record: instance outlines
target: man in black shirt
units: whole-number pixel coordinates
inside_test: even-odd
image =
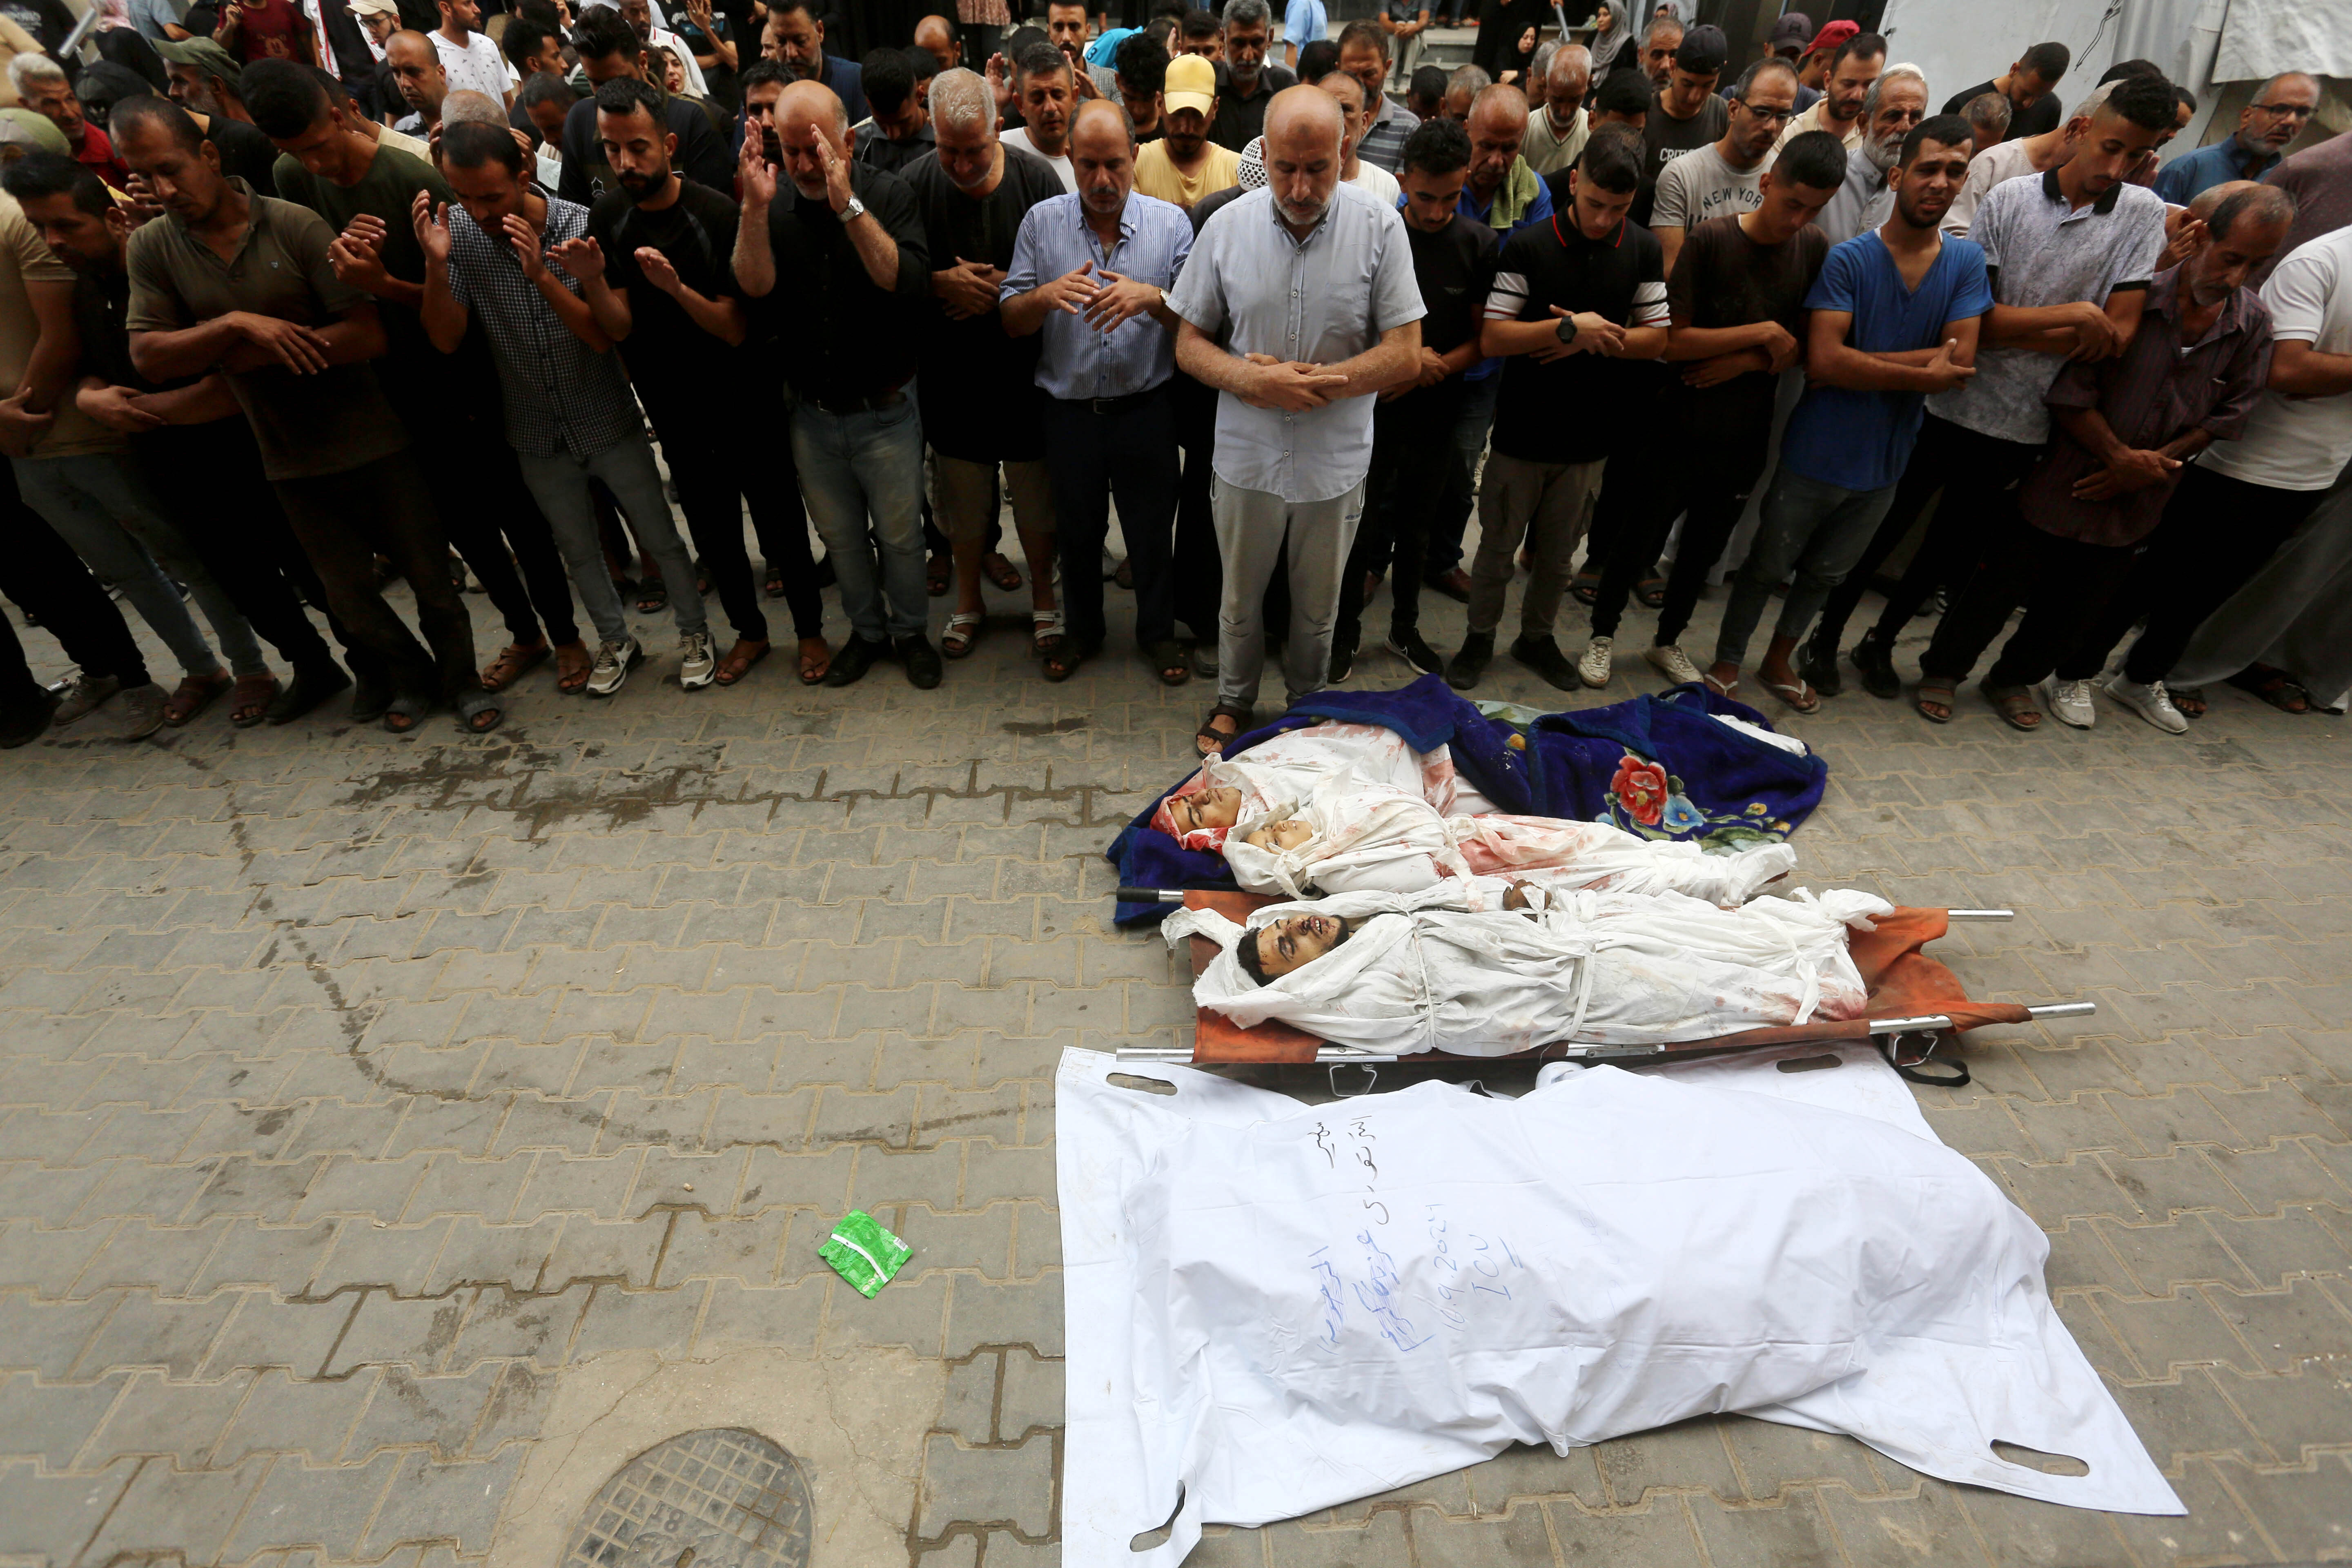
[[[649,84],[658,79],[647,74],[646,47],[632,26],[610,5],[587,10],[573,30],[572,39],[583,71],[593,88],[614,79],[634,79]],[[725,145],[707,113],[688,100],[664,96],[662,117],[667,131],[679,139],[674,163],[684,177],[722,193],[732,189],[734,174]],[[561,139],[562,170],[559,196],[591,208],[598,198],[614,187],[612,171],[604,157],[593,97],[576,102],[565,117]]]
[[[855,128],[855,154],[859,162],[900,174],[930,151],[934,141],[924,94],[919,93],[916,79],[907,56],[911,52],[885,47],[869,52],[863,61],[862,80],[872,117]]]
[[[1720,141],[1729,126],[1729,105],[1714,91],[1727,57],[1726,38],[1719,27],[1705,26],[1691,29],[1675,47],[1667,79],[1654,94],[1644,120],[1645,164],[1637,202],[1630,216],[1638,226],[1648,223],[1658,174],[1665,163],[1682,153]]]
[[[599,87],[594,100],[600,142],[615,184],[590,211],[587,235],[557,247],[556,258],[576,278],[599,328],[619,346],[635,388],[652,420],[703,567],[716,588],[737,639],[713,672],[718,685],[735,685],[770,651],[769,635],[743,539],[744,481],[733,413],[743,405],[740,346],[749,328],[731,270],[739,209],[727,195],[681,179],[669,162],[677,139],[662,126],[663,94],[642,80],[620,77]]]
[[[1,179],[51,250],[77,274],[72,307],[81,353],[75,401],[80,411],[130,438],[131,456],[169,521],[178,529],[237,609],[294,668],[294,679],[268,700],[263,715],[275,725],[298,718],[351,682],[303,612],[301,600],[324,607],[324,590],[291,532],[263,472],[259,450],[233,393],[219,374],[158,383],[141,375],[130,359],[127,315],[131,289],[123,248],[131,226],[94,174],[68,156],[36,152],[7,166]],[[351,641],[331,614],[330,625],[348,648]]]
[[[1275,94],[1297,84],[1297,79],[1290,69],[1265,61],[1272,37],[1270,11],[1265,0],[1227,0],[1223,7],[1223,49],[1216,66],[1218,110],[1208,136],[1215,144],[1240,152],[1262,133],[1266,108]]]
[[[919,310],[930,290],[930,261],[915,194],[899,176],[854,163],[842,101],[819,83],[800,80],[786,88],[771,113],[792,189],[786,196],[755,139],[747,136],[740,168],[742,203],[734,261],[738,284],[747,297],[789,302],[778,328],[793,344],[785,370],[794,396],[791,441],[809,510],[833,564],[853,635],[835,658],[824,681],[840,687],[860,679],[876,660],[895,651],[917,687],[936,686],[943,668],[929,639],[921,523],[922,432],[911,394],[920,328]]]
[[[982,558],[996,532],[996,470],[1003,468],[1025,559],[1033,601],[1033,642],[1039,653],[1053,654],[1064,623],[1054,595],[1055,517],[1046,463],[1045,397],[1035,383],[1038,339],[1008,337],[997,303],[1023,220],[1032,207],[1063,194],[1058,174],[1040,158],[1003,145],[996,134],[993,94],[978,74],[959,68],[933,79],[931,103],[937,151],[907,171],[923,216],[937,313],[921,336],[919,381],[924,432],[934,455],[938,519],[953,552],[956,605],[941,643],[948,658],[970,653],[984,622]]]
[[[1947,101],[1942,111],[1947,114],[1963,113],[1970,101],[1987,93],[1999,93],[2009,100],[2012,111],[2003,140],[2019,140],[2056,129],[2063,121],[2063,106],[2054,89],[2071,63],[2071,52],[2064,43],[2053,41],[2032,45],[2005,75],[1964,89]]]
[[[1591,614],[1592,639],[1578,668],[1584,685],[1598,688],[1609,682],[1614,633],[1637,581],[1654,563],[1675,515],[1688,510],[1653,641],[1643,657],[1675,684],[1697,683],[1702,674],[1679,647],[1677,641],[1766,462],[1780,373],[1801,361],[1805,300],[1831,246],[1814,219],[1845,180],[1846,159],[1840,139],[1829,132],[1809,132],[1791,139],[1762,178],[1759,207],[1717,216],[1690,228],[1667,284],[1670,326],[1665,359],[1680,369],[1664,403],[1662,427],[1672,431],[1672,448],[1652,472],[1649,494],[1629,537],[1611,542]]]
[[[1484,311],[1481,352],[1507,358],[1479,501],[1481,541],[1474,564],[1466,639],[1446,671],[1451,685],[1473,688],[1488,662],[1521,539],[1528,538],[1535,560],[1512,656],[1560,689],[1575,689],[1579,677],[1554,640],[1553,625],[1584,519],[1621,426],[1611,411],[1622,403],[1627,360],[1656,360],[1666,349],[1668,310],[1660,248],[1654,237],[1625,217],[1640,187],[1641,143],[1627,132],[1608,129],[1591,138],[1575,167],[1570,210],[1517,230],[1503,246]]]
[[[1380,394],[1368,497],[1372,498],[1343,575],[1331,678],[1335,685],[1346,678],[1359,637],[1361,606],[1378,573],[1388,569],[1392,605],[1386,647],[1418,674],[1437,673],[1443,663],[1417,631],[1417,612],[1428,526],[1453,461],[1453,437],[1464,389],[1462,374],[1481,360],[1479,313],[1492,283],[1497,243],[1492,229],[1457,212],[1473,151],[1468,133],[1459,122],[1442,117],[1422,122],[1406,142],[1400,175],[1405,201],[1402,209],[1419,289],[1425,306],[1418,378]]]

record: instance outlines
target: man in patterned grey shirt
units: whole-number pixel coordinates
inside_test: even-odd
[[[640,544],[658,563],[681,634],[680,685],[692,689],[712,682],[716,660],[692,563],[677,533],[644,425],[616,356],[574,279],[552,257],[558,247],[587,234],[588,209],[542,194],[523,179],[521,151],[505,127],[464,123],[445,127],[440,145],[442,167],[460,210],[434,209],[427,193],[419,192],[412,217],[427,262],[422,319],[437,348],[454,353],[477,312],[489,340],[504,392],[508,439],[555,535],[601,642],[584,689],[594,697],[615,694],[645,653],[628,628],[603,555],[588,480],[599,478],[612,490]]]

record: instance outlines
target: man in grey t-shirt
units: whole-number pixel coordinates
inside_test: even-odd
[[[1265,656],[1261,601],[1286,536],[1292,609],[1283,676],[1293,700],[1327,685],[1340,577],[1353,538],[1372,447],[1372,394],[1419,374],[1420,320],[1424,314],[1405,230],[1394,207],[1340,180],[1342,119],[1336,99],[1309,86],[1280,91],[1268,106],[1263,143],[1267,185],[1225,205],[1203,226],[1167,303],[1181,321],[1175,352],[1180,369],[1219,392],[1213,474],[1213,524],[1223,565],[1218,700],[1197,737],[1205,754],[1250,726]]]
[[[1711,218],[1752,211],[1761,203],[1760,182],[1766,156],[1780,130],[1793,112],[1798,82],[1793,68],[1780,57],[1767,57],[1750,65],[1733,89],[1727,128],[1719,140],[1675,158],[1659,172],[1650,226],[1661,244],[1665,269],[1670,274],[1686,231]]]

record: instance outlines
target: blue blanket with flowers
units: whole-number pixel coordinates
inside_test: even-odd
[[[1226,753],[1234,756],[1276,735],[1321,719],[1391,728],[1418,752],[1448,745],[1456,769],[1505,813],[1605,822],[1651,839],[1689,840],[1723,854],[1788,837],[1820,804],[1828,765],[1810,751],[1800,756],[1717,721],[1719,714],[1769,731],[1770,725],[1759,711],[1693,684],[1600,708],[1537,715],[1481,710],[1432,674],[1391,693],[1329,690],[1307,699],[1276,721],[1237,738]],[[1221,855],[1185,849],[1150,824],[1160,802],[1185,781],[1181,779],[1130,821],[1106,852],[1126,887],[1232,889],[1236,886]],[[1159,920],[1169,905],[1120,903],[1115,918],[1120,925]]]

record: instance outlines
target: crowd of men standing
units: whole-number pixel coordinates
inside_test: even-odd
[[[682,688],[740,683],[772,651],[765,604],[787,601],[800,681],[845,687],[887,661],[928,689],[989,632],[983,584],[1029,592],[1028,643],[1045,680],[1065,680],[1110,642],[1106,582],[1131,590],[1134,641],[1154,679],[1216,685],[1198,740],[1205,752],[1257,720],[1270,657],[1287,700],[1348,679],[1383,580],[1391,654],[1467,690],[1484,677],[1522,570],[1512,658],[1563,689],[1606,685],[1630,610],[1657,614],[1642,657],[1667,679],[1811,711],[1845,684],[1895,697],[1895,637],[1942,595],[1913,704],[1934,722],[2022,606],[1980,689],[2012,727],[2095,721],[2095,690],[2177,733],[2202,706],[2175,673],[2210,667],[2293,712],[2352,685],[2335,605],[2264,588],[2276,559],[2352,526],[2332,500],[2352,447],[2352,162],[2342,136],[2282,162],[2319,104],[2310,76],[2265,82],[2228,139],[2164,163],[2197,104],[2146,61],[2123,62],[2066,110],[2064,47],[2044,43],[1932,114],[1928,76],[1853,25],[1781,16],[1769,54],[1727,82],[1725,36],[1661,5],[1646,26],[1414,69],[1428,6],[1388,0],[1379,18],[1277,39],[1267,0],[1154,4],[1129,27],[1068,0],[1016,31],[925,16],[853,62],[832,53],[819,0],[518,5],[492,44],[474,0],[441,0],[430,32],[391,0],[331,0],[366,37],[233,54],[215,38],[157,38],[157,78],[20,56],[0,154],[0,433],[17,497],[0,590],[59,637],[77,671],[51,689],[0,643],[0,746],[110,710],[137,736],[226,701],[234,724],[288,723],[348,689],[354,718],[405,732],[439,707],[478,733],[542,665],[561,693],[613,697],[647,657],[628,615],[671,616]],[[1680,646],[1699,598],[1745,538],[1712,654]],[[1463,644],[1441,656],[1419,626],[1425,592],[1467,605]],[[174,689],[152,679],[109,585],[182,665]],[[1882,616],[1841,656],[1864,587],[1909,546]],[[492,600],[508,640],[482,661],[462,595],[469,575]],[[1579,654],[1560,646],[1570,599],[1590,617]],[[1002,546],[1007,502],[1026,575]],[[827,585],[848,633],[824,636]]]

